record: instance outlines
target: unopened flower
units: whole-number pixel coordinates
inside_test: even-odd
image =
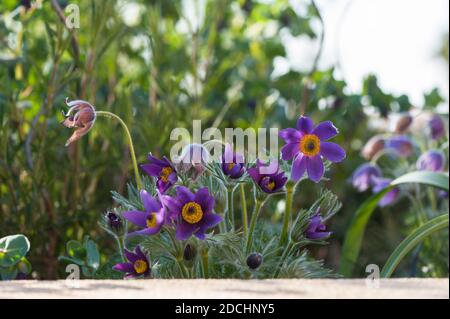
[[[232,146],[229,144],[225,144],[225,151],[222,157],[222,169],[225,175],[230,177],[232,179],[238,179],[243,175],[245,171],[244,156],[241,154],[233,152]]]
[[[165,157],[158,159],[149,154],[148,157],[149,164],[144,164],[140,167],[150,176],[157,177],[157,187],[160,192],[164,193],[177,182],[178,178],[176,170],[172,163]]]
[[[392,189],[379,201],[378,206],[383,207],[388,206],[394,203],[397,199],[400,193],[400,189],[396,187]],[[389,186],[392,181],[392,179],[377,177],[373,177],[373,189],[372,189],[374,193],[377,193],[383,190]]]
[[[261,266],[263,260],[263,256],[261,254],[257,253],[254,253],[248,256],[246,261],[247,265],[250,269],[255,270]]]
[[[174,160],[177,170],[181,173],[187,174],[191,179],[195,180],[202,175],[205,170],[205,164],[209,162],[210,155],[207,149],[201,144],[193,143],[194,144],[189,144],[184,147],[181,153],[181,155]]]
[[[261,161],[257,160],[256,167],[248,169],[248,173],[255,183],[259,186],[262,191],[269,194],[278,192],[286,185],[287,179],[283,171],[279,170],[278,162],[274,162],[267,165],[263,164]],[[263,169],[268,171],[273,173],[263,173]]]
[[[363,157],[367,160],[371,160],[374,156],[382,150],[384,149],[385,145],[385,141],[382,135],[375,135],[367,142],[363,148],[361,153]]]
[[[444,169],[445,161],[445,156],[442,151],[436,150],[429,150],[421,155],[417,161],[416,165],[418,170],[433,171],[438,172],[443,170]]]
[[[146,190],[140,190],[140,197],[144,207],[145,211],[127,211],[123,213],[124,218],[128,220],[134,224],[145,229],[130,233],[129,236],[138,235],[153,235],[159,232],[161,229],[165,220],[165,209],[161,203],[149,195]]]
[[[65,146],[67,146],[74,142],[78,140],[83,136],[87,134],[94,124],[96,119],[96,115],[95,108],[89,103],[85,101],[81,100],[76,100],[69,102],[66,99],[66,104],[70,107],[67,113],[62,112],[66,119],[61,123],[65,126],[69,128],[75,128],[75,129],[71,137],[66,142]]]
[[[346,153],[338,144],[326,141],[339,134],[337,128],[329,121],[323,122],[314,127],[313,121],[307,117],[303,116],[298,119],[296,129],[290,128],[280,131],[280,136],[284,139],[287,144],[281,150],[283,160],[289,160],[294,158],[291,176],[292,180],[297,181],[307,172],[310,179],[318,183],[324,175],[324,169],[323,158],[335,163],[340,162],[346,157]]]
[[[176,226],[176,238],[179,240],[185,240],[194,235],[201,240],[204,240],[206,236],[205,234],[207,230],[213,228],[223,220],[222,216],[213,213],[213,210],[215,202],[214,198],[206,187],[200,189],[194,194],[187,188],[183,186],[178,186],[176,189],[177,193],[176,197],[164,196],[164,205],[169,209],[170,217]]]
[[[320,207],[317,211],[310,219],[308,227],[306,230],[305,234],[306,238],[313,240],[317,240],[324,239],[330,236],[331,232],[326,231],[326,226],[323,221],[323,219],[320,212]]]
[[[402,134],[406,132],[409,128],[411,125],[413,121],[413,117],[412,116],[408,114],[404,114],[396,121],[394,131],[398,134]]]
[[[358,167],[355,171],[352,176],[352,184],[358,191],[363,192],[369,189],[373,184],[373,177],[381,177],[381,171],[378,166],[369,163],[365,163]]]
[[[106,223],[109,227],[110,228],[116,231],[120,230],[122,227],[122,220],[118,213],[112,211],[108,211],[104,216]]]
[[[388,148],[394,151],[399,155],[403,157],[407,157],[411,155],[412,154],[414,149],[413,145],[411,141],[407,136],[402,135],[398,136],[394,136],[386,140],[386,148]]]
[[[428,123],[430,132],[431,133],[431,137],[436,140],[441,138],[445,136],[445,125],[443,120],[440,115],[434,114],[431,118]]]
[[[129,251],[125,249],[124,252],[126,257],[129,262],[116,264],[113,269],[117,271],[123,272],[126,274],[125,277],[126,279],[133,278],[141,277],[141,276],[145,277],[149,277],[151,274],[151,266],[149,261],[146,255],[142,251],[139,245],[136,248],[134,253]]]
[[[195,246],[192,244],[188,243],[185,247],[183,254],[183,259],[186,261],[191,261],[195,258],[197,254],[197,250]]]

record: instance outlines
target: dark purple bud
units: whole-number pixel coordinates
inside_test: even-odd
[[[412,124],[413,120],[412,116],[408,114],[405,114],[398,119],[395,125],[395,130],[394,128],[395,133],[400,134],[402,134],[406,132]]]
[[[441,138],[445,136],[445,125],[443,119],[438,115],[433,115],[428,124],[432,138],[436,140]]]
[[[263,261],[263,257],[261,254],[257,253],[252,253],[254,254],[249,255],[246,261],[247,265],[250,269],[255,270],[258,268],[259,268]]]
[[[187,244],[185,247],[183,254],[183,257],[185,261],[191,261],[195,258],[197,254],[197,250],[195,246],[191,244]]]
[[[108,212],[105,214],[105,218],[107,223],[110,228],[117,231],[121,229],[123,223],[121,218],[117,213],[113,212]]]
[[[306,238],[310,239],[311,240],[319,240],[328,238],[331,234],[331,232],[326,231],[326,226],[323,221],[323,219],[320,212],[320,207],[315,214],[311,218],[307,229],[305,233]]]
[[[438,150],[431,150],[422,154],[417,161],[416,165],[418,170],[432,171],[437,172],[441,171],[444,169],[445,161],[445,157],[444,153]]]

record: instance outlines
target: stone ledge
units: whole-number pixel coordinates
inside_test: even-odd
[[[101,298],[162,299],[264,299],[268,298],[281,299],[353,298],[364,299],[394,298],[421,299],[432,298],[449,299],[449,279],[398,279],[380,280],[380,288],[368,288],[364,279],[318,279],[314,280],[302,279],[293,279],[291,280],[149,280],[130,280],[126,281],[114,280],[82,280],[77,282],[60,280],[56,281],[24,281],[0,282],[0,298],[35,298],[39,299],[54,298],[82,298],[97,299]]]

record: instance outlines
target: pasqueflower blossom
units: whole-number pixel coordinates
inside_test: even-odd
[[[400,193],[400,189],[396,187],[395,187],[387,193],[379,202],[378,204],[380,207],[384,207],[393,204],[397,199]],[[392,181],[392,179],[377,177],[373,177],[372,179],[373,183],[373,187],[372,189],[374,193],[377,193],[383,190],[389,186]]]
[[[241,154],[233,152],[233,147],[229,144],[225,144],[225,151],[222,157],[222,169],[224,174],[232,179],[238,179],[243,175],[245,171],[244,156]]]
[[[71,137],[66,142],[65,146],[68,146],[72,143],[78,140],[83,136],[87,134],[94,124],[96,119],[96,115],[95,108],[89,103],[85,101],[81,100],[76,100],[69,102],[66,99],[66,104],[70,107],[67,113],[61,112],[65,116],[65,120],[61,123],[66,127],[71,128],[75,128],[75,129]]]
[[[431,137],[435,140],[439,139],[445,136],[445,126],[444,122],[441,117],[442,116],[437,115],[433,115],[429,121],[428,124],[431,135]]]
[[[206,236],[205,234],[207,230],[213,228],[223,220],[221,216],[213,213],[213,210],[215,202],[214,198],[206,187],[200,189],[194,194],[187,188],[183,186],[178,186],[176,189],[177,195],[174,197],[164,196],[164,203],[168,210],[169,210],[170,218],[176,226],[176,238],[179,240],[185,240],[194,235],[201,240],[204,240]]]
[[[369,189],[373,184],[373,177],[381,177],[381,171],[378,166],[369,163],[365,163],[358,167],[355,171],[352,176],[352,184],[359,192],[363,192]]]
[[[177,182],[178,178],[177,173],[172,163],[165,157],[158,159],[149,154],[148,159],[150,163],[141,165],[141,168],[150,176],[157,177],[157,187],[160,192],[164,193]]]
[[[278,162],[273,162],[267,165],[258,160],[256,164],[256,167],[248,169],[248,173],[253,180],[260,188],[260,189],[266,193],[273,193],[277,192],[283,188],[287,181],[287,177],[285,175],[283,171],[279,170]],[[263,168],[265,168],[267,172],[272,172],[270,173],[263,173]]]
[[[399,155],[403,157],[407,157],[411,155],[413,152],[414,147],[410,139],[406,136],[401,135],[399,136],[394,136],[386,140],[386,148],[388,148],[394,151]]]
[[[307,229],[305,233],[306,238],[313,240],[317,240],[326,238],[330,236],[331,232],[326,231],[326,226],[323,221],[323,219],[320,213],[320,207],[315,214],[311,218]]]
[[[134,253],[129,251],[125,249],[124,252],[126,257],[129,262],[116,264],[113,269],[117,271],[123,272],[126,274],[125,277],[126,279],[133,278],[141,277],[141,276],[145,277],[149,277],[151,273],[151,266],[149,261],[146,255],[142,251],[139,245],[135,249]]]
[[[153,235],[159,232],[163,225],[165,218],[165,209],[161,203],[157,200],[150,196],[145,190],[140,190],[140,197],[144,207],[145,211],[127,211],[123,213],[123,217],[138,226],[144,228],[144,229],[130,233],[129,236],[140,235]]]
[[[417,161],[416,165],[418,170],[433,171],[438,172],[443,170],[444,169],[445,161],[445,156],[441,151],[435,150],[429,150],[421,155]]]
[[[284,139],[287,144],[281,150],[283,160],[289,160],[294,158],[291,176],[292,180],[297,181],[307,172],[310,179],[318,183],[324,175],[324,169],[323,158],[335,162],[340,162],[346,157],[346,153],[339,145],[327,141],[338,134],[337,128],[329,121],[323,122],[314,127],[313,121],[307,117],[303,116],[298,119],[296,129],[292,128],[285,129],[279,132],[280,137]]]

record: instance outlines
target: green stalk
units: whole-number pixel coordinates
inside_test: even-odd
[[[248,220],[247,209],[245,193],[245,187],[243,183],[242,184],[241,182],[240,187],[241,206],[242,220],[244,236],[247,237],[248,235]]]
[[[234,205],[233,200],[233,193],[234,195],[233,189],[232,187],[228,187],[227,190],[227,198],[228,204],[227,202],[228,208],[227,206],[228,212],[228,221],[231,221],[231,230],[233,230],[234,232],[235,226]]]
[[[247,241],[246,250],[247,254],[251,252],[252,247],[253,243],[253,235],[256,223],[257,220],[260,213],[263,202],[264,201],[258,200],[260,199],[255,199],[255,203],[254,210],[252,214],[252,215],[249,232],[247,237]]]
[[[132,159],[135,175],[136,181],[137,186],[139,190],[142,189],[142,184],[138,168],[132,137],[128,128],[124,121],[118,116],[116,114],[106,111],[96,111],[96,115],[105,117],[109,118],[113,118],[117,120],[121,125],[124,129],[127,137],[130,150],[130,154]]]
[[[286,186],[286,204],[284,218],[282,230],[280,238],[279,246],[282,246],[286,241],[288,234],[289,226],[291,222],[293,198],[293,196],[295,188],[295,184],[291,184],[289,182]]]
[[[206,251],[202,253],[202,262],[204,273],[204,278],[207,279],[209,278],[209,259],[208,252],[206,249]]]

